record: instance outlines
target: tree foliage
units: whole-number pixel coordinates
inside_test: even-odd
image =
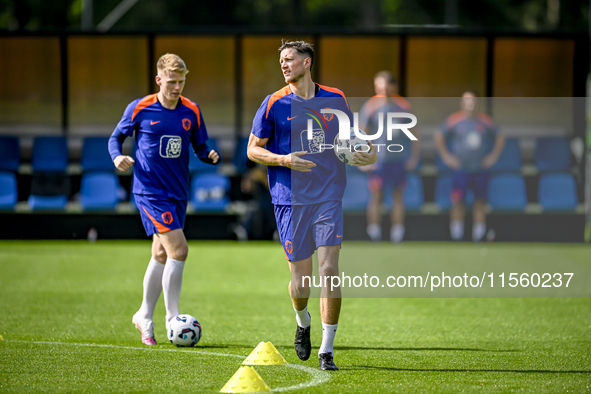
[[[579,0],[349,0],[220,0],[203,2],[182,0],[140,0],[114,25],[113,29],[184,29],[213,26],[221,27],[236,26],[263,28],[301,27],[344,27],[370,29],[378,29],[389,26],[430,25],[456,25],[466,30],[493,29],[536,31],[588,31],[588,1]],[[83,9],[83,0],[0,0],[0,29],[14,30],[63,29],[80,29]],[[95,26],[107,16],[122,0],[93,0],[92,13]]]

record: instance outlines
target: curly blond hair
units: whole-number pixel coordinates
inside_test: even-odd
[[[158,73],[176,72],[180,74],[185,75],[190,71],[186,67],[184,62],[178,55],[167,53],[159,58],[157,63],[157,67]]]

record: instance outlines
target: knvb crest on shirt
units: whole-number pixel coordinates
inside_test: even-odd
[[[191,129],[191,120],[187,118],[184,118],[182,121],[182,125],[185,130],[188,131]]]
[[[182,141],[180,136],[163,135],[160,140],[160,156],[164,158],[176,158],[180,157],[182,148]]]
[[[168,212],[165,212],[161,215],[162,217],[163,222],[168,225],[172,223],[174,219],[172,213],[167,211]]]

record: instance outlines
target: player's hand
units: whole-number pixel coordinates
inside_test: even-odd
[[[457,156],[450,154],[442,157],[442,160],[446,166],[447,165],[450,169],[456,170],[460,169],[462,164],[460,159]]]
[[[491,154],[487,154],[483,159],[481,163],[483,169],[487,169],[491,167],[496,163],[498,159],[495,155]]]
[[[133,158],[129,156],[122,155],[118,155],[114,160],[114,164],[117,169],[122,172],[126,172],[135,162]]]
[[[208,158],[212,160],[213,164],[217,164],[217,161],[218,163],[220,157],[218,153],[214,150],[211,150],[208,155]]]
[[[378,157],[377,154],[377,150],[371,141],[367,141],[370,148],[369,152],[363,152],[359,151],[354,154],[354,158],[352,166],[358,166],[358,167],[371,165],[376,163]]]
[[[304,172],[311,172],[311,168],[315,167],[316,165],[314,162],[299,158],[308,153],[305,151],[301,151],[299,152],[294,152],[288,155],[285,155],[283,165],[293,170]]]

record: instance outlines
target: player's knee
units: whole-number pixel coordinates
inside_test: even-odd
[[[180,246],[174,249],[171,258],[181,261],[186,261],[186,260],[188,256],[188,248],[185,244],[185,246]]]
[[[309,290],[312,285],[312,279],[313,281],[312,275],[297,275],[291,279],[290,283],[290,287],[295,289],[299,292],[304,291],[309,291]]]
[[[338,266],[336,264],[332,264],[328,262],[319,267],[319,275],[322,277],[326,277],[326,276],[330,277],[334,276],[338,276],[339,274]]]
[[[292,280],[290,287],[290,294],[291,298],[309,298],[310,292],[310,283],[304,277],[299,280]]]
[[[168,257],[166,252],[164,248],[153,248],[152,252],[153,258],[157,261],[161,263],[165,263]]]
[[[165,252],[163,253],[153,254],[153,258],[157,261],[162,264],[165,264],[166,261],[168,256],[167,255]]]

